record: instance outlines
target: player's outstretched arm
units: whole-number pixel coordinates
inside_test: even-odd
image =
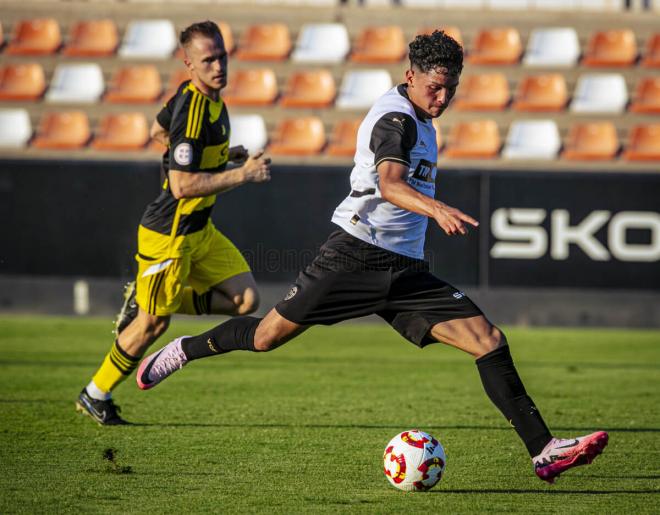
[[[401,208],[433,218],[436,222],[448,235],[461,234],[467,234],[466,223],[476,227],[480,224],[475,219],[459,210],[427,196],[417,191],[406,182],[405,177],[408,172],[407,165],[393,161],[384,161],[378,165],[379,183],[382,198]]]
[[[264,182],[270,180],[270,158],[263,156],[263,150],[252,156],[248,157],[244,164],[238,168],[220,173],[194,172],[170,169],[169,176],[170,188],[174,197],[179,199],[205,196],[224,192],[248,182]]]

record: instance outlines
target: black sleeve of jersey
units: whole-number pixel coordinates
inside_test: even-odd
[[[205,143],[199,137],[201,130],[200,125],[204,122],[205,102],[200,94],[186,93],[176,101],[173,111],[169,130],[170,140],[169,161],[171,169],[190,172],[199,172]]]
[[[375,154],[374,162],[376,166],[381,162],[387,160],[401,162],[410,165],[411,162],[410,153],[417,141],[417,126],[415,120],[408,114],[395,112],[391,112],[382,116],[373,127],[369,145],[370,150]]]
[[[157,114],[156,119],[160,125],[160,126],[169,131],[175,104],[176,100],[180,97],[181,92],[190,81],[185,81],[177,88],[177,92],[164,104],[160,112]]]
[[[172,117],[173,103],[174,97],[172,97],[163,107],[156,117],[156,121],[158,122],[160,126],[169,131],[170,126]]]

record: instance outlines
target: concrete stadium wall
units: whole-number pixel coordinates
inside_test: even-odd
[[[465,237],[448,237],[430,223],[427,240],[427,256],[436,275],[461,287],[505,323],[660,326],[660,212],[660,175],[655,174],[440,170],[437,179],[438,198],[478,218],[482,226]],[[133,275],[136,227],[145,205],[157,195],[161,178],[157,162],[108,162],[0,160],[0,262],[0,311],[71,312],[73,284],[82,278],[90,286],[93,307],[88,312],[104,314],[115,309],[121,282]],[[215,223],[245,254],[259,282],[269,291],[265,298],[275,301],[315,253],[333,227],[329,220],[333,208],[348,192],[348,169],[344,167],[274,167],[271,183],[247,185],[220,196],[213,214]]]

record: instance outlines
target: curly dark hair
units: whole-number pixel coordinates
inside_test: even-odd
[[[458,75],[462,71],[463,65],[463,47],[451,37],[442,31],[437,30],[430,34],[418,35],[409,45],[409,57],[411,64],[419,68],[423,73],[427,73],[432,70],[444,68],[450,73]]]
[[[209,20],[193,23],[181,32],[179,38],[179,42],[182,47],[186,47],[190,42],[194,36],[199,35],[210,38],[218,36],[222,37],[221,31],[216,23]]]

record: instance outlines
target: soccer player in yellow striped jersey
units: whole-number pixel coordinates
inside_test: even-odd
[[[172,313],[248,315],[258,307],[258,292],[248,264],[233,243],[216,229],[210,217],[217,194],[249,182],[262,182],[270,180],[270,160],[260,152],[250,157],[243,147],[229,148],[230,130],[227,110],[219,94],[227,83],[227,54],[222,36],[216,24],[206,21],[193,24],[180,33],[180,43],[185,53],[184,62],[190,72],[191,80],[184,82],[159,113],[151,131],[153,137],[167,145],[168,150],[163,157],[164,180],[160,194],[146,209],[138,229],[138,273],[130,300],[136,308],[125,326],[119,325],[117,339],[89,384],[82,390],[76,403],[77,409],[103,425],[125,424],[111,396],[112,390],[131,373],[148,347],[167,329]],[[226,171],[229,162],[233,162],[237,167]]]

